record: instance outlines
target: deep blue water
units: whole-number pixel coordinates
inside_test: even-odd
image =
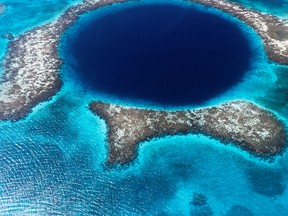
[[[146,108],[151,106],[143,101],[132,100],[128,101],[93,90],[82,84],[75,69],[75,65],[66,44],[85,24],[90,25],[91,21],[133,6],[171,3],[191,10],[191,3],[174,0],[152,1],[145,0],[131,3],[111,6],[82,16],[64,35],[59,50],[65,62],[61,70],[64,85],[60,92],[50,100],[37,106],[28,117],[18,122],[0,122],[0,215],[26,215],[68,215],[149,216],[153,215],[174,216],[288,216],[288,201],[288,156],[287,151],[273,162],[262,161],[239,149],[201,135],[175,136],[153,140],[141,144],[135,161],[128,166],[107,170],[104,165],[107,154],[106,134],[107,130],[105,123],[88,110],[87,106],[91,100],[103,100],[123,104],[128,104]],[[241,29],[253,51],[251,66],[243,75],[242,82],[237,83],[222,94],[210,101],[207,105],[212,105],[234,99],[247,99],[260,104],[263,108],[268,108],[284,120],[287,126],[288,106],[288,67],[271,64],[267,61],[261,41],[255,32],[229,15],[203,7],[192,5],[210,16],[220,16]],[[0,18],[0,31],[4,33],[10,31],[17,34],[38,25],[60,14],[63,8],[77,2],[73,0],[64,0],[58,1],[44,0],[40,1],[32,0],[7,0],[7,10]],[[195,193],[204,195],[206,203],[200,206],[193,205],[192,199]],[[4,53],[7,41],[0,38],[1,45],[0,52]],[[275,13],[274,9],[268,7],[262,7],[270,13]],[[251,4],[261,2],[249,0]],[[163,109],[162,105],[152,107]]]
[[[159,104],[178,105],[199,104],[219,95],[227,90],[240,81],[244,73],[249,69],[251,58],[251,49],[247,38],[238,26],[224,18],[211,13],[204,12],[194,7],[187,8],[179,5],[157,5],[136,6],[109,13],[84,25],[82,29],[78,27],[78,32],[73,34],[67,45],[75,65],[75,69],[86,88],[116,96],[120,98],[141,99],[154,102]]]

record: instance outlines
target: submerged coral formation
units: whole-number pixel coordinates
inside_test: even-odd
[[[1,3],[0,4],[0,15],[5,13],[6,8],[5,4]]]
[[[1,81],[0,88],[0,120],[18,120],[26,115],[37,104],[48,99],[56,93],[60,89],[62,82],[59,73],[62,61],[58,55],[58,46],[61,36],[66,29],[76,20],[79,15],[102,6],[116,2],[115,0],[111,1],[86,1],[75,6],[70,7],[64,14],[54,21],[31,30],[16,38],[10,42],[3,65],[4,71]]]
[[[269,58],[273,61],[283,64],[288,64],[288,25],[287,21],[268,14],[264,14],[260,12],[246,8],[240,4],[235,3],[221,0],[191,0],[189,1],[201,4],[211,7],[216,8],[222,11],[233,15],[239,19],[243,21],[248,25],[252,27],[258,34],[262,38],[266,52]]]
[[[97,115],[104,119],[108,126],[108,135],[107,139],[109,146],[109,153],[107,161],[107,165],[125,164],[131,161],[135,156],[138,144],[156,137],[171,135],[192,133],[197,134],[201,133],[220,140],[224,143],[233,143],[237,146],[259,156],[271,156],[280,152],[284,146],[286,141],[286,137],[284,125],[271,113],[247,101],[233,101],[212,107],[193,110],[177,111],[166,111],[142,109],[105,103],[99,101],[90,103],[90,109]]]
[[[40,102],[48,99],[56,93],[61,88],[61,80],[59,74],[59,70],[61,66],[61,60],[58,55],[57,51],[60,37],[67,28],[83,13],[117,2],[126,2],[127,0],[86,0],[76,5],[71,7],[61,16],[57,19],[49,23],[28,31],[10,42],[6,57],[4,63],[4,70],[0,86],[0,120],[18,120],[26,115],[34,106]],[[262,37],[268,57],[272,60],[284,64],[288,64],[288,44],[287,27],[284,21],[271,15],[262,14],[259,12],[248,9],[238,4],[220,0],[191,0],[191,2],[197,3],[216,8],[233,15],[242,20],[255,29],[256,32]]]

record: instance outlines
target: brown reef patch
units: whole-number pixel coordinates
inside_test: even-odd
[[[247,101],[233,101],[212,107],[193,110],[177,111],[165,111],[141,109],[105,103],[99,101],[90,103],[90,108],[93,113],[100,116],[107,123],[108,129],[107,139],[109,152],[107,163],[108,165],[125,164],[134,159],[139,143],[158,137],[181,134],[203,134],[214,138],[220,140],[224,143],[232,143],[239,147],[259,156],[271,156],[275,155],[281,151],[285,145],[286,141],[286,137],[284,125],[271,113]]]

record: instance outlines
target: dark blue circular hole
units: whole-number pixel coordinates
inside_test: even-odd
[[[79,78],[88,88],[123,98],[146,100],[165,105],[177,105],[200,104],[224,92],[234,85],[239,82],[249,67],[251,56],[251,50],[248,39],[244,35],[240,28],[234,23],[214,14],[201,11],[194,7],[183,7],[175,5],[145,5],[140,6],[128,7],[114,11],[87,23],[78,29],[77,34],[71,36],[67,44],[70,55],[76,61],[75,67]]]

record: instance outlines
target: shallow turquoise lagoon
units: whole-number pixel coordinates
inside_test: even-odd
[[[286,152],[272,161],[264,161],[232,146],[225,146],[219,142],[201,135],[177,136],[162,138],[141,144],[137,159],[128,166],[107,170],[104,164],[107,153],[106,134],[107,129],[105,123],[88,110],[87,105],[92,100],[99,100],[140,107],[162,109],[162,106],[142,100],[128,100],[89,90],[78,81],[72,66],[66,63],[61,70],[64,85],[60,92],[49,101],[38,105],[28,117],[16,123],[0,122],[0,215],[167,215],[171,215],[260,216],[288,216],[287,202],[288,198],[288,156]],[[217,97],[208,100],[205,104],[177,107],[165,107],[170,110],[214,105],[232,99],[248,99],[273,112],[287,124],[288,68],[267,62],[260,39],[254,31],[227,14],[208,9],[209,13],[214,13],[237,24],[247,37],[255,53],[252,65],[240,82]],[[0,16],[0,33],[13,32],[16,36],[26,30],[57,17],[66,8],[78,1],[5,1],[7,12]],[[148,0],[135,3],[117,5],[84,15],[64,36],[59,51],[63,58],[65,54],[65,42],[68,36],[80,26],[81,20],[92,19],[123,7],[130,7],[134,4],[156,3]],[[206,198],[206,205],[196,206],[190,203],[195,194],[203,194]],[[1,52],[3,57],[8,42],[1,38]],[[172,0],[171,2],[188,8],[191,4]],[[208,8],[199,7],[200,11]],[[157,0],[157,4],[164,3]],[[274,9],[268,12],[274,13]]]
[[[288,16],[287,8],[288,6],[288,1],[286,0],[276,0],[272,1],[268,0],[256,0],[258,1],[250,0],[230,0],[228,1],[239,3],[244,5],[249,8],[260,11],[266,13],[275,15],[280,17],[287,18]]]

